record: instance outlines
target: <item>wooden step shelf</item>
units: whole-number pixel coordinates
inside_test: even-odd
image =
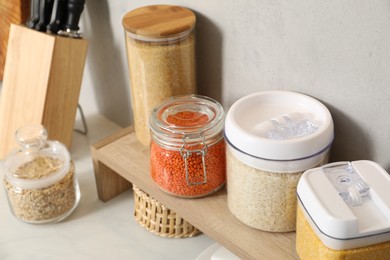
[[[208,236],[243,259],[298,259],[295,249],[295,232],[281,233],[275,233],[265,232],[248,227],[236,219],[230,212],[227,206],[226,188],[207,197],[192,199],[179,198],[167,194],[160,190],[152,180],[149,173],[149,149],[138,142],[132,128],[127,128],[97,143],[90,148],[93,160],[98,194],[99,199],[105,202],[131,188],[132,183],[159,201],[185,219]]]

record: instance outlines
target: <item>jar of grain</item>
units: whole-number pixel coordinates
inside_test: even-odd
[[[152,111],[150,122],[150,127],[152,138],[150,149],[151,171],[151,175],[154,182],[164,191],[170,194],[182,197],[191,198],[204,196],[215,192],[221,188],[225,183],[225,167],[226,163],[225,156],[225,143],[223,139],[223,126],[224,112],[222,106],[216,101],[208,97],[197,95],[187,95],[185,96],[176,96],[169,99],[161,104]]]
[[[333,123],[331,115],[327,108],[321,103],[313,98],[302,94],[286,91],[266,91],[252,94],[242,98],[233,104],[227,114],[225,124],[225,139],[227,143],[227,200],[230,211],[243,223],[257,229],[273,232],[284,232],[296,230],[296,189],[299,179],[304,171],[327,162],[329,152],[333,138]]]
[[[361,160],[349,162],[336,162],[308,170],[302,175],[297,188],[298,204],[296,238],[296,251],[301,260],[321,259],[325,260],[358,259],[390,259],[390,201],[389,197],[390,183],[390,175],[378,164],[372,161]]]
[[[6,158],[4,164],[5,171],[4,180],[4,185],[11,211],[16,218],[25,222],[38,224],[40,223],[57,222],[67,217],[76,207],[80,198],[79,186],[75,174],[74,165],[65,146],[57,141],[47,141],[47,130],[42,125],[31,125],[20,128],[15,134],[17,143],[22,147],[13,151]]]
[[[139,8],[131,11],[126,14],[123,19],[123,24],[126,34],[126,40],[128,63],[130,78],[131,99],[136,137],[143,145],[149,145],[150,141],[150,133],[148,129],[148,123],[150,114],[153,108],[171,96],[178,95],[192,94],[196,92],[195,57],[195,35],[194,31],[196,18],[193,12],[185,8],[179,6],[165,5],[153,5]]]

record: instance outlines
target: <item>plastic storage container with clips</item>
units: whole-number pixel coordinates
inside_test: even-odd
[[[298,184],[298,195],[299,201],[296,236],[296,246],[298,255],[302,260],[323,259],[390,259],[390,176],[381,166],[374,162],[362,160],[363,161],[343,162],[332,163],[305,172]]]

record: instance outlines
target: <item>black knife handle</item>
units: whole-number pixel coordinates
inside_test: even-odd
[[[78,26],[81,15],[82,12],[84,8],[85,0],[67,0],[67,16],[66,21],[64,25],[64,29],[73,31],[77,31],[79,30],[79,26]]]
[[[66,18],[67,10],[66,12],[67,6],[67,0],[57,0],[57,3],[55,17],[53,21],[47,26],[47,30],[52,33],[55,34],[57,34],[59,30],[65,29],[64,28],[64,23]]]
[[[39,20],[40,4],[40,0],[31,0],[30,11],[30,16],[26,24],[27,27],[30,28],[34,29],[35,25],[37,24]]]
[[[35,29],[39,31],[44,31],[45,33],[47,25],[50,23],[52,13],[54,2],[54,0],[40,0],[39,20],[39,22],[35,25]]]

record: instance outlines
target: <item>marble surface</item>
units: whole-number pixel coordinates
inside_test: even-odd
[[[70,151],[72,157],[75,162],[77,175],[81,191],[81,200],[75,211],[66,219],[62,222],[53,224],[37,225],[27,224],[16,219],[11,213],[8,206],[4,189],[0,189],[0,260],[37,259],[64,259],[68,260],[79,259],[85,260],[114,259],[140,259],[144,260],[153,259],[196,259],[205,250],[215,243],[212,239],[203,234],[192,238],[178,239],[163,238],[150,233],[136,222],[133,217],[134,202],[131,191],[126,192],[108,202],[104,203],[98,200],[91,157],[89,149],[90,145],[120,129],[119,127],[100,115],[87,116],[88,134],[84,135],[74,132],[73,143]],[[75,127],[81,130],[82,126],[78,119]],[[3,179],[3,169],[1,168],[0,178]]]

